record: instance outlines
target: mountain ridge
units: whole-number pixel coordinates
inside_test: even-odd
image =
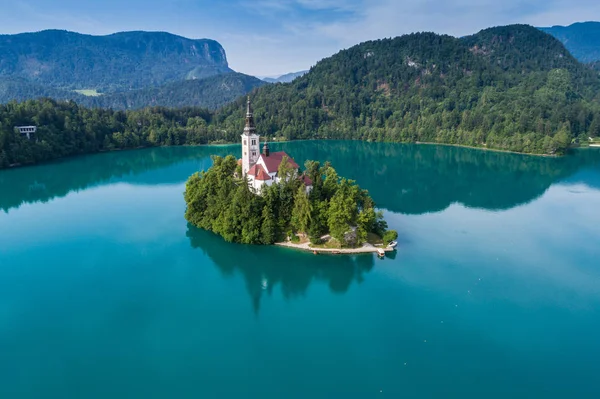
[[[286,73],[277,77],[263,77],[262,80],[269,83],[288,83],[292,81],[296,78],[302,76],[308,72],[310,70],[302,70],[302,71]]]
[[[61,89],[97,89],[104,92],[119,91],[160,85],[167,82],[193,78],[201,78],[233,71],[228,66],[225,50],[217,41],[210,39],[190,39],[164,32],[128,31],[99,36],[84,34],[63,30],[44,30],[37,32],[31,32],[12,35],[0,35],[0,77],[18,77],[26,79],[34,83]]]
[[[588,63],[596,61],[600,61],[600,22],[594,21],[588,21],[584,22],[579,22],[566,26],[556,25],[549,27],[539,27],[539,29],[553,36],[562,42],[571,53],[581,62]]]

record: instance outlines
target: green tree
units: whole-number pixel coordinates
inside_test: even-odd
[[[262,218],[261,235],[261,239],[262,243],[267,245],[272,244],[276,241],[277,235],[277,225],[274,213],[270,210],[268,205],[263,206]]]
[[[304,184],[299,187],[294,200],[294,206],[291,217],[291,223],[294,228],[299,232],[304,233],[308,233],[308,228],[311,221],[311,216],[312,208],[310,203],[309,198],[306,192],[306,188]]]

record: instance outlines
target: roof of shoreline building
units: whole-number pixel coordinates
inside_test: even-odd
[[[271,178],[262,165],[258,164],[254,164],[248,171],[248,175],[254,176],[255,181],[256,180],[265,181],[271,180]]]
[[[269,173],[273,173],[277,172],[282,161],[285,156],[288,160],[288,166],[294,169],[298,169],[299,167],[292,157],[290,157],[287,153],[283,151],[273,152],[266,156],[263,154],[260,156],[265,164],[266,168]]]
[[[313,182],[312,181],[306,174],[303,174],[299,176],[299,180],[306,186],[312,186]]]

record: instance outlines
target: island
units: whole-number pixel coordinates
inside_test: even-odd
[[[242,158],[238,161],[234,156],[213,157],[213,166],[205,171],[193,174],[187,181],[184,196],[187,206],[185,217],[189,223],[199,228],[211,231],[223,237],[226,241],[246,244],[283,245],[318,252],[350,253],[371,252],[380,252],[392,249],[398,233],[389,229],[382,212],[377,210],[375,203],[367,191],[360,188],[355,181],[340,177],[330,163],[307,160],[302,172],[294,159],[284,152],[271,152],[266,142],[260,152],[260,138],[255,129],[251,105],[248,99],[245,128],[242,136]]]

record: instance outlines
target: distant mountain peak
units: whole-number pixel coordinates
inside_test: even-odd
[[[308,70],[303,70],[301,71],[288,73],[275,77],[264,77],[261,79],[269,83],[288,83],[292,81],[296,78],[302,76],[308,72]]]
[[[11,35],[0,35],[0,77],[21,78],[28,79],[33,83],[60,89],[96,89],[107,92],[127,90],[159,85],[188,78],[201,78],[230,72],[225,51],[217,41],[209,39],[190,39],[164,32],[130,31],[98,36],[77,33],[64,30],[44,30],[44,31]]]
[[[574,23],[568,26],[563,26],[557,25],[550,27],[540,27],[538,29],[551,35],[560,40],[571,53],[575,57],[582,62],[588,63],[600,60],[600,22],[592,21]]]

